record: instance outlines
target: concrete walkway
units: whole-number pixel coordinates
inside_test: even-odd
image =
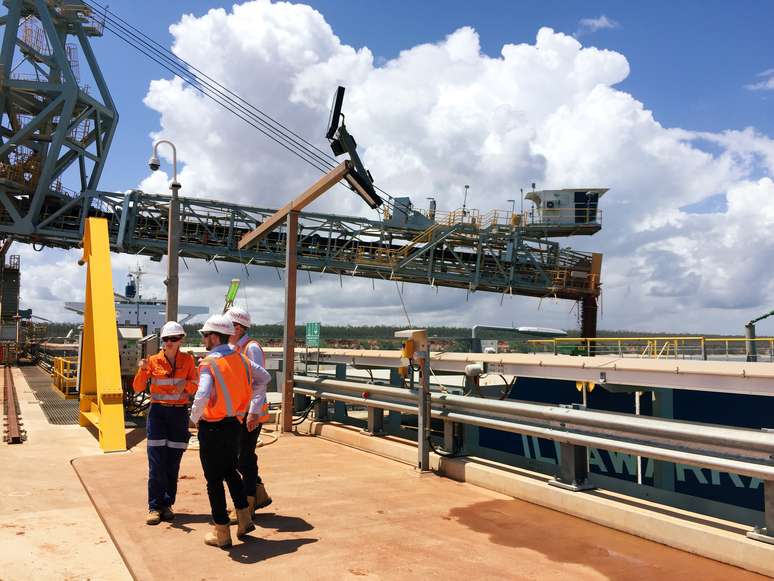
[[[404,464],[318,438],[286,435],[274,444],[261,449],[262,473],[275,502],[257,518],[258,530],[226,552],[203,545],[202,538],[208,527],[209,511],[203,478],[196,451],[189,451],[184,455],[175,522],[152,527],[144,525],[146,494],[146,457],[140,445],[129,455],[80,458],[73,463],[137,579],[232,579],[250,577],[265,579],[424,579],[641,580],[697,579],[718,581],[764,579],[757,575],[466,484],[432,475],[421,476]]]
[[[131,577],[70,463],[73,458],[101,453],[93,436],[86,429],[76,426],[56,426],[48,423],[19,369],[14,369],[13,374],[22,416],[28,439],[22,444],[10,445],[0,442],[0,581],[57,580],[127,580]]]

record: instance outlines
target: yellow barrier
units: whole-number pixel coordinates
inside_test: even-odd
[[[77,357],[56,357],[53,359],[52,380],[52,386],[56,389],[67,399],[74,399],[78,398],[77,380]]]
[[[112,279],[107,221],[100,218],[89,218],[86,223],[83,244],[83,256],[78,264],[87,264],[86,291],[83,332],[80,386],[80,426],[93,426],[99,431],[99,445],[104,452],[126,450],[123,398],[123,392],[120,371],[117,328]]]

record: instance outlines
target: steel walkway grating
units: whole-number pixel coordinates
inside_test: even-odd
[[[77,425],[79,421],[79,401],[75,399],[67,400],[57,393],[51,385],[51,377],[37,366],[19,366],[21,371],[40,404],[41,408],[49,423],[55,425]]]

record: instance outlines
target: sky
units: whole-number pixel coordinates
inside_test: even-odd
[[[600,328],[716,333],[740,332],[745,321],[773,307],[769,233],[774,222],[774,115],[770,114],[774,95],[774,2],[483,2],[389,2],[335,0],[297,4],[262,1],[231,3],[200,0],[153,2],[111,2],[112,10],[298,132],[321,143],[330,95],[337,84],[347,85],[346,119],[377,182],[389,192],[423,197],[438,192],[442,210],[459,206],[463,183],[471,183],[471,199],[483,210],[507,207],[505,201],[534,180],[542,187],[572,187],[583,184],[612,188],[602,201],[603,231],[595,237],[562,241],[574,248],[605,253]],[[164,173],[148,176],[147,162],[153,137],[171,137],[178,145],[184,194],[279,206],[316,176],[253,130],[171,79],[171,75],[108,34],[93,45],[120,113],[119,127],[99,189],[165,191]],[[405,285],[406,307],[416,324],[504,324],[576,327],[578,316],[571,303],[456,291]],[[314,275],[313,283],[299,286],[299,320],[322,320],[323,324],[406,323],[394,287]],[[83,299],[83,273],[73,266],[74,253],[22,249],[25,304],[44,316],[61,319],[61,301]],[[217,308],[236,269],[194,264],[181,278],[181,302]],[[263,269],[247,279],[241,299],[261,323],[282,319],[282,290],[275,271]],[[118,291],[136,258],[114,254],[114,283]],[[162,294],[163,266],[146,262],[148,293]],[[356,199],[324,201],[319,209],[360,213]],[[53,293],[48,282],[53,271],[66,285]]]

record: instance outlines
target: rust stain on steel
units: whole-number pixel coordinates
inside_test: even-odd
[[[20,427],[20,418],[17,405],[15,389],[13,377],[10,365],[6,365],[4,376],[4,397],[6,405],[6,418],[7,428],[6,441],[10,444],[18,444],[22,443],[23,439]]]

